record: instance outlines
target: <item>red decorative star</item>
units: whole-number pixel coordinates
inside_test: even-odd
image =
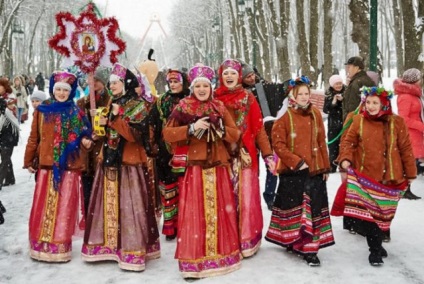
[[[93,4],[89,4],[86,10],[81,13],[77,19],[70,12],[61,12],[56,15],[56,20],[59,27],[59,32],[47,41],[50,47],[64,56],[63,66],[67,66],[77,65],[83,72],[87,73],[94,72],[99,65],[110,67],[117,62],[117,56],[125,51],[126,46],[125,42],[116,36],[116,33],[119,28],[118,21],[114,18],[100,18],[99,20],[94,12]]]

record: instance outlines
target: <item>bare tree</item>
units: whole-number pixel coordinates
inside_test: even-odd
[[[310,69],[311,63],[310,65],[309,54],[308,43],[306,35],[305,25],[304,10],[304,0],[298,0],[296,6],[297,28],[298,40],[297,51],[300,58],[300,62],[302,71],[302,75],[307,75],[305,76],[311,77],[312,73]]]
[[[422,52],[420,47],[421,41],[422,31],[419,31],[415,25],[416,14],[413,5],[413,0],[402,0],[402,11],[403,25],[404,37],[405,51],[409,52],[404,58],[405,62],[404,67],[406,69],[413,68],[417,68],[421,69],[423,64],[418,61],[419,54]]]
[[[332,0],[324,0],[323,4],[324,20],[324,31],[323,29],[324,36],[323,49],[324,57],[324,61],[322,73],[322,79],[326,90],[328,87],[328,81],[332,73],[333,67],[332,43],[333,23],[333,19],[331,11],[332,11]]]
[[[349,4],[350,13],[349,17],[353,25],[351,36],[352,41],[358,45],[359,51],[359,55],[364,58],[367,66],[369,62],[369,25],[370,27],[369,18],[369,9],[368,0],[351,0]]]
[[[318,48],[319,26],[319,19],[318,15],[319,1],[310,1],[310,5],[309,10],[310,14],[309,23],[309,51],[310,63],[314,70],[311,70],[310,79],[314,82],[316,87],[319,66],[318,65]]]

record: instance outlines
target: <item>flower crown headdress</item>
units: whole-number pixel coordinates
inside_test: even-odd
[[[383,87],[379,87],[375,86],[373,87],[362,87],[361,90],[361,99],[362,103],[365,103],[367,97],[370,96],[378,96],[380,99],[382,106],[382,111],[385,112],[389,111],[391,108],[390,101],[393,97],[394,95],[392,91],[388,90],[387,90]]]
[[[387,90],[383,87],[379,87],[373,86],[375,87],[362,87],[361,89],[362,101],[364,102],[367,96],[372,96],[376,95],[380,97],[383,97],[388,99],[392,99],[394,95],[392,91],[391,90]]]
[[[290,79],[288,83],[287,92],[288,94],[296,85],[305,84],[309,86],[311,85],[311,83],[310,79],[306,76],[302,75],[303,76],[298,77],[295,79]]]

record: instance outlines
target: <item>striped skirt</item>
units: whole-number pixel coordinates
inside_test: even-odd
[[[335,243],[329,214],[326,183],[321,175],[310,177],[307,169],[290,174],[284,174],[280,175],[280,181],[274,204],[270,225],[265,238],[268,241],[284,247],[290,247],[299,254],[311,254],[318,253],[318,249],[333,245]]]

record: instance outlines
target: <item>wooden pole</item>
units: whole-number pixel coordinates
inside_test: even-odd
[[[92,122],[92,125],[94,125],[94,119],[96,106],[95,96],[94,85],[94,73],[92,72],[91,71],[88,75],[89,94],[90,104],[90,114]]]

